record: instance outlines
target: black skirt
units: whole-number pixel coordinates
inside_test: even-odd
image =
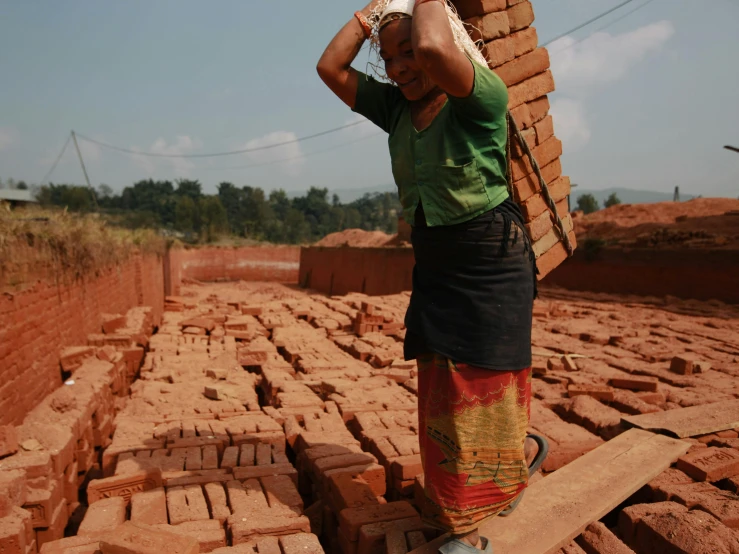
[[[420,207],[411,236],[415,259],[412,294],[405,321],[407,329],[404,351],[406,361],[423,354],[436,353],[455,361],[486,369],[510,371],[532,367],[531,340],[533,301],[536,295],[536,268],[535,259],[519,207],[508,198],[499,206],[468,222],[451,226],[427,227]]]

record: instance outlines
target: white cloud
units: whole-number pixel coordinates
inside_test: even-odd
[[[290,142],[294,141],[298,138],[295,132],[289,131],[276,131],[260,137],[253,139],[235,149],[254,149],[261,148],[259,150],[245,154],[250,161],[254,163],[266,163],[275,162],[279,160],[285,160],[279,166],[283,167],[286,173],[293,175],[297,175],[305,160],[305,158],[299,142]],[[286,142],[290,143],[269,148],[267,147]]]
[[[203,143],[199,140],[188,135],[178,135],[173,143],[169,143],[162,137],[157,138],[148,150],[143,150],[135,146],[131,149],[144,151],[155,154],[180,155],[190,154],[203,147]],[[135,163],[141,168],[149,174],[154,174],[161,164],[165,164],[174,171],[176,177],[188,177],[195,165],[191,159],[181,158],[155,158],[144,156],[134,156]]]
[[[558,40],[549,46],[551,66],[558,92],[551,106],[558,136],[562,139],[565,149],[570,152],[581,149],[590,141],[591,133],[585,107],[585,100],[602,88],[625,77],[629,70],[653,53],[659,51],[675,33],[674,25],[668,21],[659,21],[622,34],[612,35],[606,32],[599,32],[578,43],[571,35]]]
[[[557,136],[563,141],[564,146],[567,151],[574,151],[578,150],[587,144],[591,137],[591,133],[586,116],[583,104],[580,101],[566,98],[558,98],[552,102],[550,112],[556,123]]]
[[[16,142],[17,136],[16,132],[9,128],[0,128],[0,151],[4,150]]]
[[[596,33],[586,40],[576,44],[576,40],[571,35],[558,40],[549,46],[551,61],[551,68],[560,91],[570,94],[587,95],[593,88],[621,79],[628,71],[651,53],[659,50],[676,33],[672,23],[668,21],[660,21],[623,34],[613,35],[606,32]]]

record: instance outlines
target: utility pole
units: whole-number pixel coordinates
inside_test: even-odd
[[[732,146],[727,145],[723,147],[725,148],[725,149],[739,153],[739,148]]]
[[[78,156],[82,169],[87,185],[90,190],[94,206],[96,211],[98,210],[98,206],[96,196],[94,190],[91,185],[83,160],[78,144],[75,132],[72,129],[71,133],[72,137]]]

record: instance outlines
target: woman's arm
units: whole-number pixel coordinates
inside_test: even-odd
[[[357,90],[358,74],[351,66],[366,39],[363,27],[355,16],[340,30],[327,47],[319,61],[317,67],[318,74],[327,86],[346,104],[353,109],[355,104]],[[360,12],[367,18],[379,0],[373,0]]]
[[[412,40],[415,59],[431,80],[445,92],[453,97],[466,98],[472,93],[474,85],[475,71],[471,61],[456,45],[443,0],[432,0],[421,3],[414,8],[412,27]]]

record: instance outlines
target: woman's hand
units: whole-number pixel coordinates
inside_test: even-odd
[[[346,104],[351,108],[354,108],[358,84],[358,74],[351,66],[366,39],[365,30],[358,18],[353,16],[349,22],[340,30],[327,47],[319,61],[317,67],[318,74],[327,86]],[[378,4],[380,0],[373,0],[359,12],[367,18]]]

